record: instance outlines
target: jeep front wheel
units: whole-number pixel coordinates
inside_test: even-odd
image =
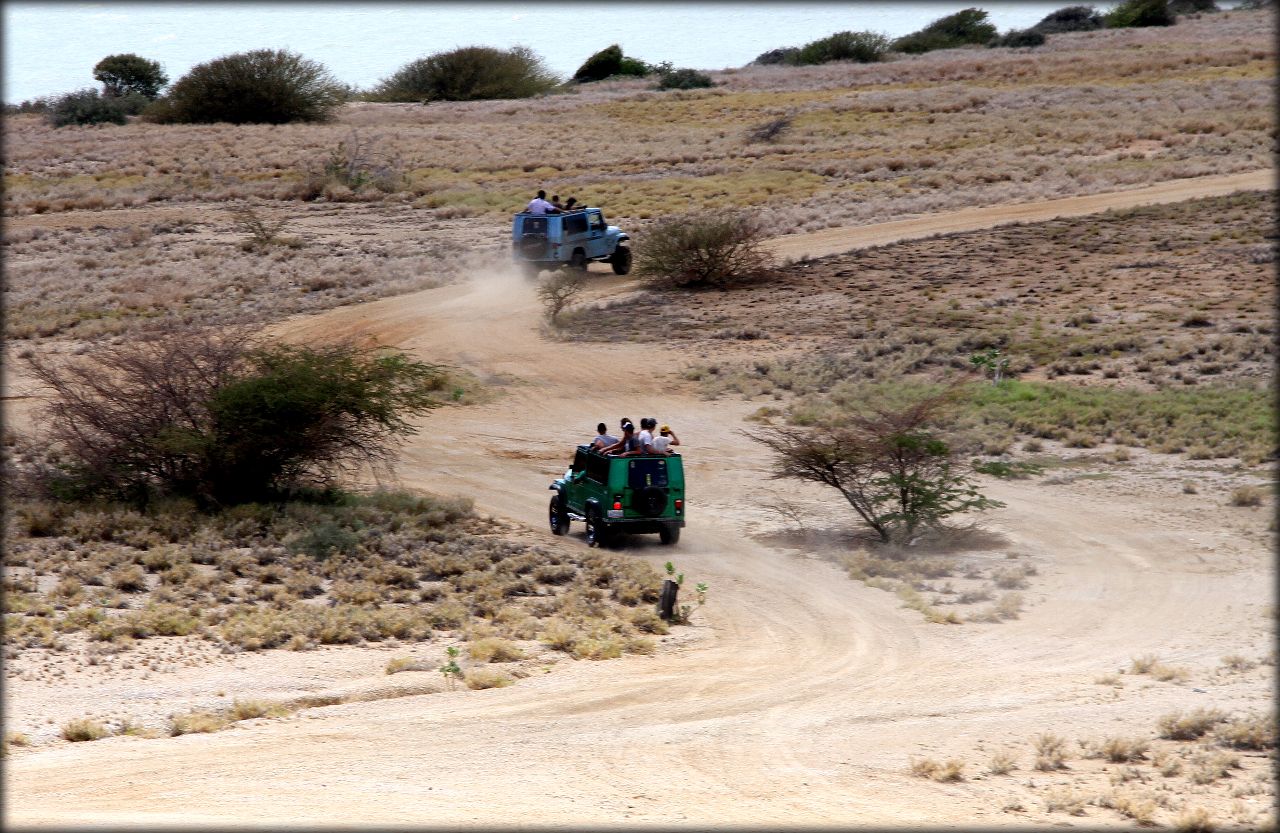
[[[674,545],[679,541],[681,529],[677,526],[662,526],[659,531],[659,536],[660,542],[664,545]]]
[[[618,246],[610,259],[612,269],[615,274],[620,276],[627,275],[631,269],[632,261],[632,255],[629,247],[622,246]]]
[[[609,537],[608,526],[602,522],[599,507],[591,506],[586,513],[586,537],[589,547],[601,547],[607,544]]]
[[[570,530],[570,520],[564,507],[562,498],[558,495],[551,498],[549,508],[549,524],[552,535],[563,536]]]

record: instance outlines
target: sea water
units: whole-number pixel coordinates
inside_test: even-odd
[[[617,42],[629,57],[706,70],[743,66],[767,50],[804,43],[843,30],[871,30],[895,37],[917,30],[937,18],[978,4],[1001,31],[1033,25],[1051,11],[1078,1],[976,2],[614,2],[610,0],[532,1],[527,2],[377,3],[104,3],[6,2],[3,6],[3,100],[10,103],[95,86],[91,68],[109,54],[134,53],[160,62],[173,81],[198,63],[236,52],[264,48],[290,49],[324,64],[339,81],[361,88],[371,87],[409,61],[458,46],[529,47],[541,56],[552,71],[568,78],[590,54]]]

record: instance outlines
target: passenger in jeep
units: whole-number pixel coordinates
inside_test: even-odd
[[[612,445],[618,442],[619,439],[607,433],[607,425],[603,422],[598,424],[597,429],[597,435],[590,444],[594,449],[599,450]]]
[[[544,190],[539,190],[536,197],[530,201],[526,208],[527,213],[536,215],[561,213],[561,209],[546,200],[546,194]]]
[[[616,454],[620,456],[626,456],[638,446],[638,442],[635,432],[635,428],[633,424],[629,422],[624,422],[622,427],[623,431],[623,438],[617,442],[604,448],[600,449],[600,453],[608,455],[612,454]]]

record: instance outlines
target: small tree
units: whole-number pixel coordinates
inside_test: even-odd
[[[1010,30],[990,43],[989,46],[995,48],[1014,48],[1037,47],[1043,45],[1046,41],[1046,35],[1034,29],[1026,29],[1024,30]]]
[[[846,31],[836,33],[825,38],[811,42],[800,48],[794,59],[795,64],[820,64],[838,61],[852,61],[866,63],[881,61],[889,49],[890,41],[885,35],[866,31],[855,32]]]
[[[822,484],[838,490],[865,524],[884,542],[910,542],[920,528],[938,525],[951,515],[1003,505],[981,495],[961,470],[951,447],[933,429],[949,396],[944,394],[924,399],[906,407],[875,409],[866,414],[849,415],[843,425],[818,430],[771,426],[749,435],[775,452],[774,477],[799,479]]]
[[[546,68],[541,58],[528,48],[518,46],[508,50],[501,50],[489,47],[472,46],[434,54],[411,62],[380,82],[370,95],[374,100],[414,102],[528,98],[549,91],[559,83],[559,79]]]
[[[263,49],[226,56],[194,67],[148,110],[148,117],[163,123],[264,123],[315,122],[329,119],[334,108],[346,100],[348,93],[321,64],[288,51]]]
[[[659,71],[657,89],[663,90],[672,89],[687,89],[708,88],[714,86],[714,80],[707,74],[691,68],[685,68],[675,69],[665,65]]]
[[[652,284],[669,284],[679,286],[729,288],[766,279],[772,275],[772,259],[763,249],[764,230],[757,220],[743,212],[707,212],[676,215],[663,218],[645,232],[639,243],[636,273],[639,278]]]
[[[168,78],[158,62],[145,59],[135,54],[127,53],[108,56],[97,63],[93,70],[93,77],[103,84],[103,93],[108,96],[117,97],[133,92],[148,99],[155,99],[161,90],[168,82]]]
[[[1064,32],[1097,30],[1103,27],[1104,23],[1102,15],[1091,6],[1081,6],[1065,7],[1051,12],[1031,28],[1046,35]]]
[[[53,127],[110,123],[125,124],[130,111],[129,98],[115,98],[101,95],[96,89],[86,89],[62,95],[54,100],[45,114],[46,121]]]
[[[997,34],[997,28],[989,22],[987,12],[977,8],[969,8],[937,20],[920,30],[895,40],[892,45],[895,50],[908,53],[921,53],[933,50],[951,48],[974,44],[984,44],[992,40]]]
[[[538,285],[537,294],[543,305],[547,320],[554,326],[558,325],[559,315],[581,292],[585,285],[585,273],[575,269],[555,271]]]
[[[436,405],[432,395],[445,381],[439,368],[411,360],[400,353],[366,350],[350,344],[302,347],[255,341],[240,333],[221,335],[186,329],[101,349],[93,359],[56,365],[34,358],[28,360],[36,378],[52,388],[53,396],[45,414],[50,443],[63,459],[43,477],[54,497],[109,497],[144,502],[157,493],[189,496],[211,505],[268,499],[306,485],[324,485],[359,466],[389,461],[396,439],[413,431],[407,419]]]
[[[1107,27],[1116,28],[1166,26],[1175,25],[1176,17],[1169,7],[1167,0],[1125,0],[1106,14],[1104,19]]]
[[[618,74],[624,56],[621,48],[618,44],[614,44],[590,56],[576,71],[571,80],[576,83],[584,83],[602,80],[611,76]]]

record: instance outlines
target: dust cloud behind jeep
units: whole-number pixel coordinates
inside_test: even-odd
[[[588,545],[604,546],[624,533],[658,533],[663,544],[675,544],[685,523],[683,460],[678,454],[613,457],[600,454],[589,446],[579,446],[570,469],[548,487],[557,493],[550,499],[549,524],[553,535],[565,535],[569,530],[572,519],[585,522]]]
[[[514,216],[512,228],[512,258],[527,276],[534,277],[543,269],[555,269],[564,266],[585,270],[591,261],[609,262],[615,274],[626,275],[631,269],[630,237],[615,226],[607,225],[602,209],[589,207],[556,214],[531,214],[523,211]]]

